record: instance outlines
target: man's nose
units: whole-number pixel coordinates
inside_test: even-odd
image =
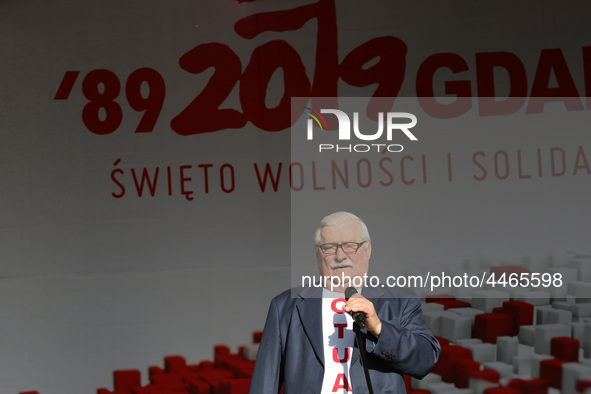
[[[346,260],[348,257],[346,253],[344,252],[342,247],[338,247],[336,252],[335,259],[340,262]]]

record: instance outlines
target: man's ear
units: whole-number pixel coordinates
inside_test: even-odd
[[[371,244],[372,243],[368,243],[368,247],[366,251],[368,259],[369,261],[371,254],[371,249],[372,251]]]

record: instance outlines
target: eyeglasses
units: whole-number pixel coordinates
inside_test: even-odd
[[[320,245],[316,245],[321,249],[322,253],[331,255],[337,253],[339,246],[345,254],[350,255],[357,253],[360,247],[368,241],[364,241],[359,243],[355,242],[348,242],[341,244],[331,243],[327,243]]]

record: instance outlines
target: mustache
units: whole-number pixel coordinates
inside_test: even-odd
[[[353,267],[354,265],[354,263],[349,259],[347,259],[341,262],[333,261],[330,266],[331,269],[335,269],[349,267]]]

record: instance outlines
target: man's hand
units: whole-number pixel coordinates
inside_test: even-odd
[[[373,303],[361,295],[357,293],[350,297],[346,304],[342,307],[345,312],[362,312],[365,316],[365,325],[368,331],[372,333],[374,336],[379,337],[382,327],[382,323],[377,314],[374,307]]]

